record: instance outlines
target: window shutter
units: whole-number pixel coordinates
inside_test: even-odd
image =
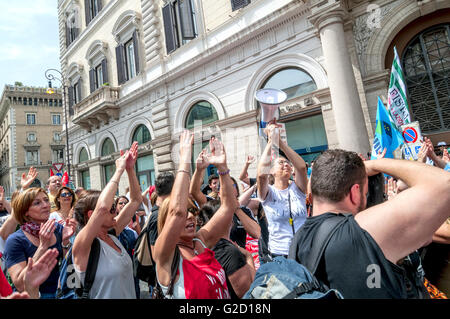
[[[68,25],[67,26],[67,22],[65,25],[66,37],[66,47],[69,47],[70,43],[71,45],[70,36],[70,29]]]
[[[118,83],[119,85],[123,84],[126,80],[125,76],[124,61],[124,46],[122,45],[120,45],[116,47],[116,58],[118,77]]]
[[[103,59],[101,64],[102,64],[103,81],[104,82],[99,84],[100,86],[106,83],[109,83],[108,72],[107,65],[107,61],[106,59],[107,58]]]
[[[86,22],[86,26],[88,26],[91,20],[90,11],[91,13],[90,7],[91,5],[91,1],[90,0],[86,0],[84,1],[85,5],[85,14]]]
[[[232,11],[234,11],[244,7],[250,4],[250,0],[231,0]]]
[[[80,102],[82,98],[82,87],[81,78],[80,78],[77,83],[78,90],[77,93],[77,101]]]
[[[171,3],[168,3],[167,5],[162,8],[163,21],[164,25],[164,30],[166,42],[166,48],[167,54],[171,53],[173,51],[177,48],[177,42],[176,33],[177,31],[175,22],[174,15],[173,7]]]
[[[135,62],[136,74],[139,74],[140,69],[139,50],[139,42],[137,30],[136,29],[133,33],[133,42]]]
[[[95,69],[90,69],[89,72],[90,88],[90,93],[93,93],[95,90]]]
[[[69,99],[68,103],[69,109],[72,108],[73,108],[74,101],[73,94],[73,88],[72,86],[68,88],[68,101]]]
[[[192,4],[190,0],[179,0],[178,3],[180,16],[181,30],[183,40],[190,39],[194,39],[196,35],[195,33],[194,20],[193,15]]]

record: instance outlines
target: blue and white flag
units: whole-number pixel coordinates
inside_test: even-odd
[[[383,152],[384,148],[386,148],[385,158],[394,158],[394,151],[400,146],[405,143],[401,134],[397,129],[390,116],[387,110],[379,97],[378,96],[378,101],[376,121],[376,126],[373,146],[372,148],[371,159],[376,159],[379,152]]]

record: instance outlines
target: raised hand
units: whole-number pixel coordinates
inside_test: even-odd
[[[26,189],[31,185],[38,175],[38,173],[34,167],[33,166],[29,168],[28,174],[23,173],[21,177],[21,185],[22,189]]]
[[[27,268],[24,279],[25,291],[29,292],[32,296],[38,293],[39,286],[46,281],[53,269],[57,263],[58,250],[55,247],[54,249],[50,249],[43,254],[36,263],[33,263],[33,259],[30,257],[28,260]]]
[[[75,232],[76,227],[77,225],[75,220],[73,219],[70,218],[66,219],[62,234],[62,242],[66,242]]]
[[[427,153],[427,145],[426,141],[422,141],[422,144],[420,149],[418,153],[418,162],[426,163]]]
[[[196,160],[196,169],[201,170],[206,169],[210,164],[208,161],[206,149],[203,149],[199,154]]]
[[[179,151],[180,157],[180,163],[190,163],[191,161],[193,138],[194,138],[193,133],[188,130],[185,130],[180,136],[180,143],[179,141],[180,147]]]
[[[396,181],[392,178],[389,178],[388,181],[388,189],[387,193],[388,199],[389,200],[396,196],[397,194],[397,185]]]
[[[206,155],[206,157],[209,163],[215,166],[220,170],[220,168],[226,167],[227,164],[226,159],[226,155],[225,148],[222,142],[216,138],[212,137],[210,141],[210,153]]]
[[[387,148],[384,148],[382,152],[379,151],[377,154],[376,159],[381,159],[385,157],[387,150]]]
[[[255,157],[251,155],[248,155],[246,161],[246,162],[249,166],[251,164],[255,161]]]
[[[125,152],[122,149],[120,153],[122,155],[116,160],[115,165],[116,163],[116,168],[120,169],[124,169],[124,170],[133,168],[137,159],[137,153],[138,143],[134,142],[130,148],[130,149]]]

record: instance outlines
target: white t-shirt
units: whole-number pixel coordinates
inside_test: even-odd
[[[293,181],[285,190],[280,190],[271,185],[268,185],[269,190],[267,196],[262,204],[268,222],[269,238],[268,248],[271,253],[282,255],[288,255],[291,242],[294,234],[291,224],[289,222],[290,217],[289,200],[290,199],[293,222],[295,232],[302,226],[305,221],[307,216],[306,203],[306,196],[298,187]]]
[[[136,299],[136,293],[134,283],[132,260],[118,239],[114,235],[109,235],[115,243],[121,250],[120,254],[105,242],[100,239],[100,252],[96,275],[89,294],[89,299]],[[84,284],[85,272],[80,272],[78,266],[74,264],[74,268],[80,281]]]

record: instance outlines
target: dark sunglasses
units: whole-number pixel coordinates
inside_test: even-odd
[[[65,198],[66,197],[70,197],[74,196],[70,193],[61,193],[60,196],[61,197]]]
[[[119,204],[117,205],[125,205],[129,203],[127,202],[125,202],[121,201],[117,203]]]

